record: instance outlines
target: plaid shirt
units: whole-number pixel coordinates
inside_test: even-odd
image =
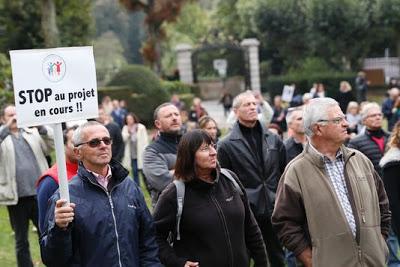
[[[349,199],[349,195],[344,176],[344,159],[341,150],[338,151],[336,155],[336,159],[333,161],[328,158],[329,157],[324,156],[320,153],[310,144],[311,147],[322,157],[324,162],[325,168],[332,184],[335,192],[338,198],[354,237],[356,236],[356,227],[354,215]]]

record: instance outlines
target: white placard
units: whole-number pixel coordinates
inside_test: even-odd
[[[284,87],[282,93],[282,97],[281,97],[283,101],[287,102],[291,102],[292,100],[295,88],[294,86],[284,85]]]
[[[227,72],[227,64],[228,64],[226,59],[216,59],[214,60],[213,61],[213,68],[218,71],[218,73],[221,77],[225,77]]]
[[[39,49],[31,50],[18,50],[10,51],[17,118],[18,127],[24,127],[55,123],[59,123],[74,120],[79,120],[98,117],[98,110],[97,89],[95,65],[92,47],[71,47],[69,48]]]

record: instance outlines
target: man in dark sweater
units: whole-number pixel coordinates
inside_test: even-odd
[[[171,103],[164,103],[157,107],[154,112],[154,124],[159,131],[159,135],[155,142],[146,147],[143,157],[143,170],[148,182],[153,206],[155,205],[161,192],[173,179],[176,158],[177,148],[181,135],[181,131],[182,123],[180,113],[177,107]]]
[[[275,198],[275,194],[280,177],[284,170],[286,163],[286,154],[284,146],[278,136],[268,131],[259,121],[257,115],[257,102],[252,92],[245,92],[238,95],[233,102],[233,109],[238,119],[234,125],[230,134],[218,143],[218,157],[221,167],[229,169],[236,173],[246,190],[250,204],[263,236],[267,250],[270,264],[277,267],[284,266],[284,253],[271,224],[271,217],[274,206]]]

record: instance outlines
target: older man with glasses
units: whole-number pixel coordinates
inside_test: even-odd
[[[57,191],[50,200],[50,205],[47,211],[45,229],[40,241],[43,262],[48,266],[160,266],[153,222],[142,193],[134,181],[127,176],[129,172],[120,165],[117,161],[111,160],[111,149],[112,141],[108,130],[98,122],[92,121],[84,124],[75,130],[72,139],[75,154],[79,161],[78,174],[72,180],[69,185],[71,204],[60,198]]]
[[[333,267],[340,266],[384,266],[388,252],[385,239],[388,235],[391,215],[389,209],[389,205],[382,181],[369,160],[359,151],[347,148],[343,145],[348,137],[347,130],[348,124],[342,111],[336,101],[330,98],[317,98],[312,100],[305,106],[303,117],[305,132],[308,138],[308,142],[301,154],[289,163],[282,176],[278,187],[275,207],[272,218],[272,222],[282,243],[298,257],[306,267],[315,266]]]

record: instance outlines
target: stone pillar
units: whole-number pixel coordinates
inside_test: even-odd
[[[177,63],[180,77],[180,81],[184,82],[185,83],[192,84],[193,82],[193,78],[192,63],[191,59],[192,53],[192,46],[188,44],[178,44],[175,49],[177,52]]]
[[[241,46],[246,49],[247,57],[249,61],[248,64],[249,64],[250,84],[252,90],[257,91],[261,91],[260,75],[259,60],[258,47],[260,43],[257,39],[253,38],[249,39],[245,39],[241,42]]]

